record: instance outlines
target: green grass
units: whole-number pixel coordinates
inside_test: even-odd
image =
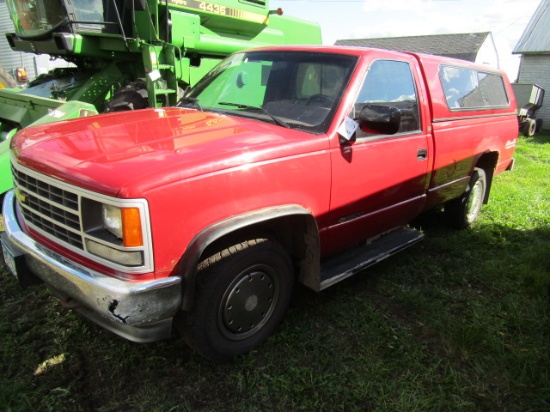
[[[281,329],[259,349],[226,364],[213,364],[195,355],[178,338],[154,344],[134,344],[117,337],[72,313],[62,311],[57,301],[41,288],[21,289],[5,268],[0,266],[0,411],[109,411],[132,410],[155,411],[307,411],[326,410],[397,411],[550,411],[550,134],[542,134],[533,139],[520,138],[515,171],[498,176],[493,186],[490,203],[485,206],[478,221],[466,232],[446,228],[437,212],[417,222],[427,235],[424,242],[318,295],[299,286]]]

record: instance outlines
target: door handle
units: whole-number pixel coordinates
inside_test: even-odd
[[[426,149],[419,149],[417,152],[417,160],[426,160],[428,156],[428,150]]]

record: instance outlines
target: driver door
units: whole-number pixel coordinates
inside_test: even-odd
[[[332,149],[333,179],[325,252],[335,252],[364,239],[371,238],[390,230],[405,225],[421,211],[425,201],[431,157],[430,136],[427,132],[427,116],[420,108],[420,103],[426,104],[423,88],[419,88],[419,73],[412,69],[417,67],[412,58],[376,60],[369,65],[350,117],[357,119],[362,108],[366,104],[396,107],[402,112],[399,129],[393,136],[358,128],[355,142],[338,145]]]

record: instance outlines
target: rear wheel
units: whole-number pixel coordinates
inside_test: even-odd
[[[445,213],[450,224],[456,228],[463,229],[471,225],[477,218],[484,201],[487,186],[486,175],[484,170],[480,168],[475,168],[473,172],[469,183],[463,195],[456,199],[450,201],[445,204]]]
[[[0,89],[3,88],[13,88],[17,87],[17,84],[12,76],[4,69],[0,67]]]
[[[290,301],[294,281],[291,261],[287,253],[277,241],[262,238],[246,241],[222,250],[205,260],[199,265],[197,294],[194,306],[189,312],[181,314],[177,324],[185,340],[197,352],[210,360],[226,360],[249,351],[260,345],[275,331],[283,317]]]

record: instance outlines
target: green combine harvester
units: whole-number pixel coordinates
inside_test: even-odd
[[[71,62],[74,67],[58,68],[39,76],[22,89],[12,88],[0,77],[0,195],[10,189],[12,185],[8,154],[9,142],[17,130],[36,124],[93,115],[100,113],[175,105],[185,88],[194,84],[226,55],[248,47],[278,44],[321,44],[321,33],[318,24],[283,16],[281,11],[270,11],[268,0],[226,0],[212,1],[182,0],[5,0],[16,31],[5,35],[12,50],[38,54],[45,54]]]

